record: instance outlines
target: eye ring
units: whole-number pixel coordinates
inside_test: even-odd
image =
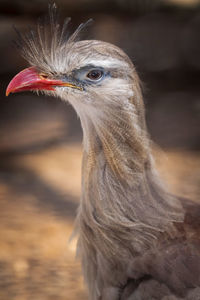
[[[90,70],[87,74],[86,77],[91,80],[93,81],[97,81],[101,79],[102,78],[104,73],[103,72],[102,70],[96,69],[92,69],[94,70]]]

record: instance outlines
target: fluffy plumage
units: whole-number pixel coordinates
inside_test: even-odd
[[[199,299],[200,273],[200,243],[197,231],[200,220],[200,207],[194,208],[193,204],[183,206],[180,200],[168,193],[155,168],[151,151],[151,143],[146,129],[144,108],[139,80],[133,64],[124,52],[116,46],[100,41],[91,40],[77,41],[78,36],[83,24],[70,36],[67,32],[68,18],[62,28],[50,12],[50,24],[43,25],[39,23],[37,29],[24,36],[20,36],[20,44],[24,58],[41,73],[50,78],[69,80],[83,89],[81,90],[65,87],[56,87],[54,92],[48,92],[72,104],[80,118],[84,134],[83,143],[84,148],[82,172],[82,195],[76,223],[76,230],[79,236],[78,251],[82,261],[84,276],[87,283],[91,300],[105,300],[186,299],[192,294],[197,295],[190,299]],[[87,72],[92,69],[101,69],[104,75],[99,81],[93,82],[87,78]]]

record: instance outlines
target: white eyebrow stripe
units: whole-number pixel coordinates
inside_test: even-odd
[[[128,65],[125,61],[109,58],[110,59],[101,60],[103,59],[99,60],[98,59],[96,60],[90,59],[84,60],[84,65],[89,64],[87,65],[91,65],[107,68],[117,68],[122,67],[127,68],[128,66]]]

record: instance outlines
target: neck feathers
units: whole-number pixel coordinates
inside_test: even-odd
[[[183,218],[183,214],[177,199],[167,193],[159,178],[156,173],[151,153],[149,139],[145,128],[144,117],[142,113],[138,116],[133,105],[130,101],[129,104],[116,112],[116,110],[108,110],[103,114],[104,119],[100,120],[91,126],[91,133],[86,137],[89,141],[87,149],[84,153],[83,164],[82,200],[80,210],[80,215],[82,235],[88,242],[92,242],[97,249],[101,249],[102,254],[113,259],[118,251],[122,256],[123,248],[125,252],[130,251],[130,255],[143,251],[151,245],[157,238],[160,232],[165,232],[169,235],[172,235],[174,231],[173,222],[180,222]]]
[[[129,101],[126,105],[117,110],[109,109],[105,110],[102,118],[89,125],[82,120],[84,135],[84,150],[82,170],[82,197],[77,220],[79,235],[78,249],[81,255],[84,275],[89,287],[92,299],[96,299],[96,292],[102,285],[101,279],[97,280],[103,261],[105,268],[109,266],[109,273],[102,269],[103,277],[108,276],[108,281],[112,275],[110,269],[119,269],[120,276],[133,257],[144,252],[158,242],[161,233],[164,238],[175,236],[176,232],[174,222],[181,222],[183,218],[183,212],[177,199],[167,193],[156,172],[151,154],[150,143],[145,126],[143,105],[136,109],[136,105]]]

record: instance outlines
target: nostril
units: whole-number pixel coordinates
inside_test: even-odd
[[[48,77],[48,75],[46,74],[41,74],[39,75],[41,79],[47,79]]]

